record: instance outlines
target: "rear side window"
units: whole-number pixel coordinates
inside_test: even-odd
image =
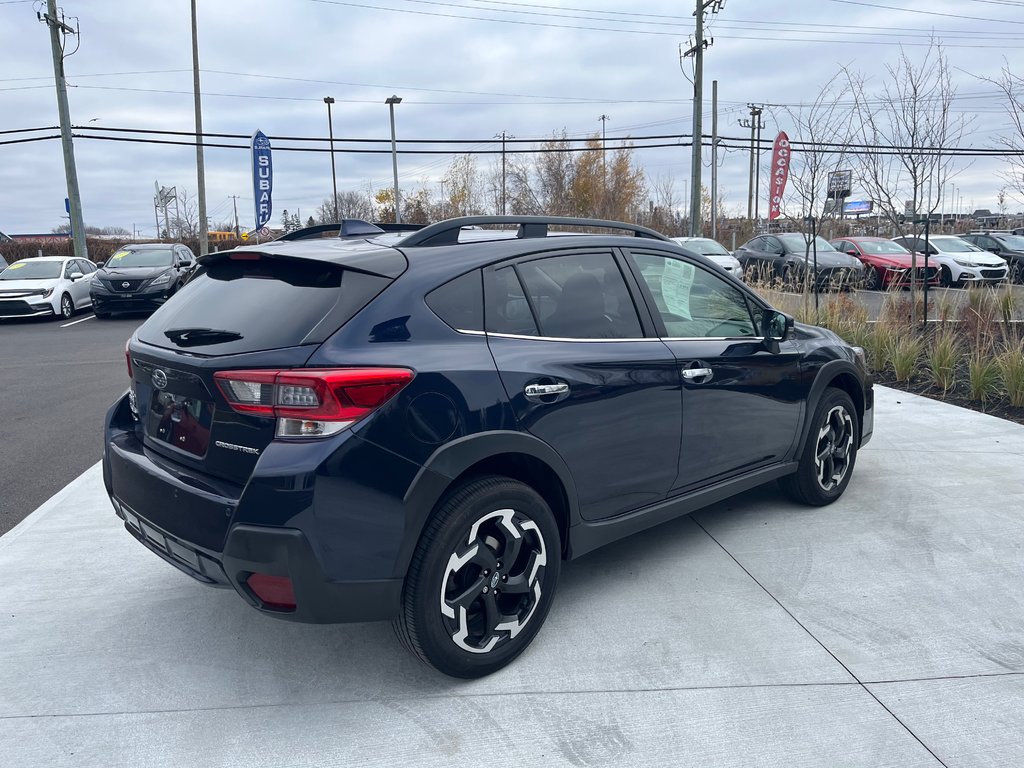
[[[494,270],[493,278],[488,285],[486,304],[486,330],[492,333],[537,336],[538,332],[535,320],[521,283],[513,267],[509,266]]]
[[[454,279],[427,294],[425,300],[430,309],[448,325],[456,330],[483,330],[483,296],[481,271],[477,270]]]
[[[174,298],[151,316],[139,329],[138,338],[145,343],[173,349],[192,348],[199,354],[234,354],[322,342],[392,282],[391,278],[343,269],[337,265],[313,261],[283,260],[263,257],[257,260],[221,260],[201,269]]]

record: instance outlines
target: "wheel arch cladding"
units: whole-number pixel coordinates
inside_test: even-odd
[[[852,363],[844,360],[832,360],[824,365],[819,372],[808,396],[796,456],[801,455],[809,435],[809,423],[821,398],[829,387],[837,388],[847,393],[853,402],[857,415],[857,438],[859,447],[863,438],[863,421],[865,405],[865,393],[858,379],[858,374]]]

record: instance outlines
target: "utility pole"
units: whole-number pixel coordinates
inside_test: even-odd
[[[328,96],[323,99],[327,106],[328,116],[332,180],[333,198],[333,213],[335,222],[339,222],[338,209],[338,199],[336,181],[336,172],[334,152],[333,126],[331,106],[336,100],[332,97]]]
[[[197,171],[199,218],[199,239],[200,255],[205,255],[209,252],[204,163],[200,82],[196,6],[196,0],[191,0],[191,18],[194,95]]]
[[[608,115],[603,114],[598,117],[602,124],[602,209],[605,205],[607,197],[607,178],[606,155],[606,122],[610,119]]]
[[[71,124],[67,96],[67,90],[63,64],[64,54],[61,35],[77,35],[78,31],[58,18],[56,0],[47,0],[47,10],[45,14],[37,14],[37,18],[48,26],[50,35],[64,161],[69,204],[70,223],[75,257],[88,259],[83,215],[71,131]]]
[[[702,96],[703,52],[713,44],[713,39],[704,39],[704,12],[718,13],[724,5],[725,0],[696,0],[694,41],[692,46],[683,54],[684,58],[694,57],[693,129],[690,216],[689,234],[692,238],[701,234],[701,193],[702,137]]]
[[[755,157],[759,161],[759,134],[761,123],[762,106],[747,104],[751,115],[750,119],[742,119],[738,121],[741,126],[750,128],[751,132],[750,147],[750,165],[748,191],[748,219],[753,221],[755,217],[757,195],[759,191],[755,193],[755,183],[760,184],[755,180],[758,174],[755,165]]]
[[[501,159],[501,215],[506,215],[506,139],[515,138],[512,134],[508,134],[505,130],[501,132],[500,137],[502,142]],[[442,184],[442,199],[443,197],[443,182]]]
[[[712,154],[711,177],[711,235],[712,239],[717,239],[717,210],[718,144],[718,81],[713,79],[712,86]]]
[[[234,226],[236,239],[240,238],[240,230],[238,214],[237,209],[237,203],[238,195],[232,195],[234,215],[235,227]]]

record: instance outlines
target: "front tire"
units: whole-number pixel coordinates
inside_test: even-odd
[[[60,305],[60,314],[63,319],[70,319],[74,314],[75,309],[73,301],[70,295],[66,293],[64,293],[61,298]]]
[[[445,674],[461,678],[480,678],[505,666],[526,649],[545,621],[557,584],[561,559],[561,547],[558,527],[546,501],[529,486],[509,478],[492,476],[471,481],[447,497],[429,522],[414,553],[403,591],[403,607],[393,626],[401,642],[419,659]]]
[[[940,285],[943,287],[952,287],[954,283],[952,277],[951,269],[947,266],[943,265],[940,272]]]
[[[873,267],[868,267],[863,284],[865,290],[879,290],[882,286],[882,279],[879,274],[878,270]]]
[[[783,490],[799,502],[813,506],[822,506],[832,503],[842,495],[850,481],[856,460],[858,440],[858,415],[851,398],[845,391],[829,386],[819,401],[810,424],[810,430],[796,473],[780,480]]]

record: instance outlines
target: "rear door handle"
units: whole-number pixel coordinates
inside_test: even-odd
[[[555,395],[563,394],[569,392],[569,385],[563,382],[562,383],[544,384],[528,384],[524,389],[524,394],[529,398],[538,398]]]

